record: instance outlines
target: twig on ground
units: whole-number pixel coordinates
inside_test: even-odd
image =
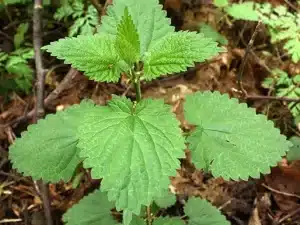
[[[37,120],[43,118],[45,114],[44,103],[44,98],[45,76],[45,71],[43,65],[41,48],[42,46],[42,18],[43,4],[43,0],[34,0],[33,19],[33,41],[35,57],[35,62],[37,78],[36,96],[37,102],[36,100],[36,105],[34,117],[34,121],[37,122]],[[40,195],[43,205],[45,215],[46,223],[48,225],[53,225],[53,222],[51,212],[51,207],[49,197],[49,191],[48,184],[44,184],[41,180],[36,182],[37,186],[38,186],[37,191]]]
[[[253,45],[255,39],[258,33],[259,28],[263,21],[259,20],[257,25],[246,48],[246,50],[244,56],[242,60],[242,63],[240,67],[237,75],[238,85],[240,89],[244,95],[245,96],[247,96],[247,92],[244,89],[242,83],[242,78],[244,71],[245,67],[248,57],[248,56]]]
[[[300,98],[294,98],[282,97],[270,96],[266,96],[252,95],[248,95],[244,97],[247,99],[256,100],[261,100],[278,101],[284,101],[289,102],[300,103]]]
[[[22,221],[22,219],[2,219],[1,221],[0,219],[0,224],[9,223],[23,222]]]
[[[292,193],[283,192],[275,189],[271,187],[270,187],[263,183],[262,186],[271,191],[275,193],[291,197],[294,197],[300,199],[300,196]]]
[[[280,224],[286,220],[290,218],[299,213],[300,213],[300,208],[296,208],[296,209],[284,216],[275,224]]]

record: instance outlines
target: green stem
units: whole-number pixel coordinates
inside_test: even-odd
[[[133,83],[136,94],[136,101],[139,102],[142,98],[140,82],[140,63],[138,62],[136,62],[135,66],[135,70],[133,71],[132,72]]]
[[[142,96],[141,92],[140,81],[139,79],[135,79],[134,82],[134,86],[136,94],[136,101],[139,102],[141,100]]]

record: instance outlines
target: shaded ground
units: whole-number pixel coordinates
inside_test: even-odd
[[[300,224],[300,162],[295,162],[290,166],[283,160],[278,167],[272,169],[272,173],[258,180],[236,182],[213,178],[209,175],[195,169],[189,160],[189,154],[187,150],[187,159],[182,162],[182,167],[177,176],[171,179],[171,190],[177,194],[178,200],[177,204],[169,209],[165,213],[175,215],[182,215],[182,203],[190,196],[200,196],[210,201],[220,209],[233,224],[241,225],[248,224],[252,225],[279,224]],[[177,28],[197,30],[199,22],[208,22],[221,30],[229,40],[230,44],[226,47],[226,51],[209,62],[200,64],[184,73],[167,76],[155,81],[142,85],[143,97],[163,98],[165,102],[173,106],[173,110],[181,122],[184,130],[191,129],[183,119],[182,110],[182,104],[186,94],[201,90],[217,90],[235,97],[240,98],[241,94],[237,85],[236,75],[245,54],[245,47],[255,27],[255,23],[237,22],[231,27],[227,24],[219,24],[218,13],[205,1],[167,1],[165,5]],[[31,122],[31,118],[23,117],[31,111],[35,103],[33,96],[15,96],[11,102],[7,103],[0,97],[1,108],[0,122],[0,221],[5,218],[15,218],[17,222],[11,222],[6,224],[28,224],[39,225],[44,224],[41,201],[35,190],[33,182],[28,178],[22,177],[13,170],[7,160],[7,148],[26,126]],[[134,92],[126,83],[125,78],[118,84],[106,84],[89,81],[80,73],[74,70],[69,77],[68,81],[61,89],[64,76],[68,71],[67,66],[54,71],[47,76],[47,95],[51,95],[46,105],[47,111],[51,113],[73,104],[78,103],[84,98],[90,98],[98,104],[104,104],[110,99],[112,94],[125,95],[134,98]],[[243,76],[244,87],[248,94],[267,95],[267,91],[261,88],[261,82],[268,74],[268,66],[275,66],[288,71],[292,74],[300,70],[300,65],[296,65],[287,60],[282,60],[273,54],[265,57],[261,52],[265,50],[271,51],[268,47],[267,38],[262,30],[258,36],[254,45],[254,53],[249,58]],[[73,189],[71,184],[62,183],[55,185],[50,185],[50,196],[57,225],[60,224],[60,216],[84,195],[98,186],[100,182],[92,179],[85,171],[78,188]],[[246,101],[251,106],[256,107],[258,112],[264,112],[272,119],[285,135],[290,135],[299,132],[292,127],[292,117],[286,105],[280,102],[260,101]],[[23,222],[19,223],[17,218],[22,218]],[[53,90],[60,90],[53,94]]]

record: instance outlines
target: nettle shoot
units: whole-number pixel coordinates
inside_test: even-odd
[[[150,81],[164,74],[184,71],[193,66],[195,62],[202,62],[217,55],[222,50],[217,43],[200,33],[183,31],[175,32],[158,0],[141,1],[137,0],[114,0],[114,4],[109,6],[107,15],[102,18],[102,23],[97,34],[65,38],[44,47],[48,52],[83,72],[92,80],[104,82],[118,82],[122,73],[126,73],[136,91],[136,99],[132,100],[125,97],[114,96],[107,106],[96,105],[91,101],[85,100],[53,115],[49,115],[36,124],[29,126],[27,131],[10,147],[10,158],[14,167],[24,174],[35,179],[42,179],[49,182],[70,181],[78,164],[83,163],[84,168],[91,169],[91,174],[94,179],[102,179],[101,188],[83,199],[66,213],[63,218],[67,224],[97,224],[102,225],[117,224],[111,213],[112,208],[123,212],[123,224],[186,224],[181,218],[160,218],[149,212],[154,204],[164,207],[174,204],[175,198],[168,191],[169,177],[175,175],[180,166],[180,159],[185,157],[184,149],[188,146],[191,151],[194,164],[200,169],[211,171],[214,176],[236,180],[241,179],[246,180],[250,177],[257,178],[262,174],[270,173],[270,167],[275,165],[288,150],[291,144],[264,115],[257,115],[254,109],[250,108],[225,94],[217,92],[198,92],[187,96],[184,105],[185,119],[191,124],[197,126],[185,140],[179,121],[171,111],[171,107],[158,99],[143,99],[140,86],[141,80]],[[230,224],[223,215],[207,201],[196,198],[190,198],[184,208],[188,224]]]

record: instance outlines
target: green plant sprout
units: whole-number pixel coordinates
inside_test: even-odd
[[[214,3],[217,7],[223,8],[226,13],[231,16],[235,19],[242,20],[257,21],[261,20],[267,27],[271,36],[271,42],[273,43],[284,42],[283,48],[287,50],[288,54],[291,55],[292,62],[296,63],[300,61],[300,13],[292,13],[288,11],[287,7],[283,6],[274,7],[269,3],[264,3],[262,4],[250,1],[248,1],[241,3],[235,3],[231,4],[226,0],[215,0]]]
[[[176,32],[157,0],[116,0],[107,8],[107,15],[103,17],[99,32],[94,35],[81,35],[58,40],[42,48],[50,53],[81,71],[92,80],[103,82],[118,82],[122,73],[126,73],[134,87],[136,95],[135,100],[114,95],[106,106],[95,105],[91,100],[85,100],[62,111],[52,114],[32,125],[10,147],[9,156],[15,168],[27,176],[49,182],[69,181],[73,178],[75,169],[82,162],[84,168],[91,169],[92,179],[102,179],[101,188],[84,198],[64,214],[63,221],[69,225],[103,225],[118,224],[110,210],[114,208],[123,215],[123,224],[184,225],[185,221],[181,218],[158,217],[152,209],[154,204],[160,207],[167,207],[173,204],[176,199],[167,190],[170,181],[168,177],[176,175],[176,170],[180,168],[180,159],[185,157],[184,151],[187,145],[191,151],[193,162],[197,168],[212,172],[213,176],[236,180],[246,180],[250,177],[259,178],[261,174],[270,173],[270,166],[275,166],[292,145],[264,115],[257,115],[254,109],[250,108],[225,94],[208,91],[187,95],[184,105],[184,114],[187,121],[196,127],[185,140],[179,122],[169,106],[161,99],[142,98],[141,81],[150,81],[163,75],[186,71],[188,67],[193,67],[195,62],[202,62],[215,56],[222,51],[217,42],[205,37],[202,33],[183,31]],[[229,224],[225,217],[207,201],[191,197],[183,208],[189,225],[201,224],[210,225]]]
[[[28,30],[28,23],[23,23],[18,26],[17,31],[14,37],[14,43],[15,51],[8,53],[0,50],[0,93],[5,94],[10,91],[22,91],[28,94],[32,86],[33,74],[33,69],[29,66],[28,61],[33,58],[34,52],[32,47],[27,47],[24,42],[25,42],[25,35]]]

